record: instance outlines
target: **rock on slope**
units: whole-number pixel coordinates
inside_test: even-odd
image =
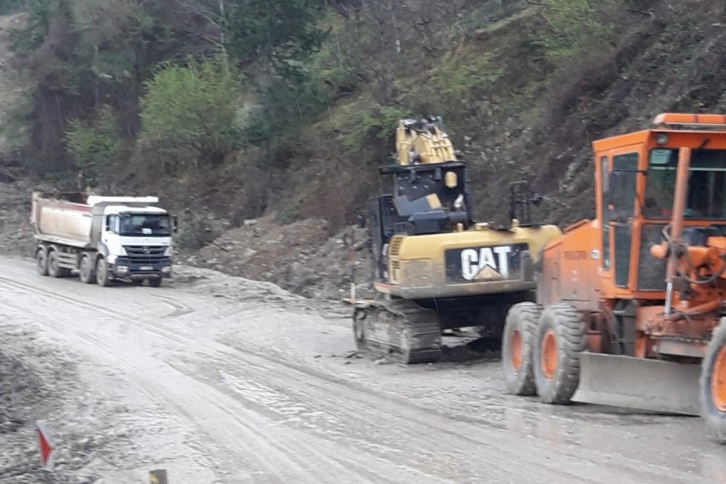
[[[350,227],[332,236],[328,232],[328,224],[324,220],[310,219],[282,226],[275,223],[270,216],[245,223],[242,227],[230,230],[195,254],[183,256],[183,260],[192,265],[218,270],[225,273],[252,279],[272,282],[287,290],[306,297],[336,299],[349,294],[351,283],[354,279],[360,296],[370,294],[371,268],[369,237],[366,229]]]
[[[0,183],[0,253],[32,257],[32,229],[29,223],[31,205],[30,188],[22,183]]]

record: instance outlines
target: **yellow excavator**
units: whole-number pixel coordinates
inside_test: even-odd
[[[495,346],[499,343],[508,309],[514,304],[534,300],[535,270],[543,247],[562,233],[556,225],[537,225],[532,221],[531,209],[543,199],[534,195],[523,181],[510,184],[510,223],[503,227],[474,222],[467,184],[467,165],[446,134],[440,117],[419,120],[399,120],[396,133],[397,163],[379,168],[381,176],[392,178],[391,192],[378,196],[371,204],[369,228],[372,240],[374,279],[373,283],[377,296],[374,300],[348,299],[354,306],[353,327],[358,350],[378,357],[387,357],[407,364],[437,361],[442,357],[442,334],[446,331],[472,327],[478,339],[491,339]]]

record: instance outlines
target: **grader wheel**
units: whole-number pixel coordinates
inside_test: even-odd
[[[557,304],[545,309],[542,314],[536,335],[534,349],[534,373],[537,392],[544,403],[552,404],[568,404],[578,387],[580,371],[580,353],[586,349],[586,328],[580,313],[570,306],[563,304]]]
[[[530,302],[524,302],[512,306],[506,318],[502,344],[502,362],[507,390],[514,395],[529,396],[536,394],[536,389],[533,370],[533,351],[535,335],[538,322],[542,312],[541,306]]]
[[[707,431],[713,439],[722,444],[726,444],[726,318],[722,318],[719,326],[713,333],[702,366],[700,387],[701,397],[701,415],[705,422]]]

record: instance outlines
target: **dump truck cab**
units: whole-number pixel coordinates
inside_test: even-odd
[[[157,273],[167,278],[171,271],[173,219],[165,209],[152,206],[127,206],[122,204],[98,206],[98,211],[102,213],[97,222],[103,224],[98,234],[100,244],[113,273],[119,276],[148,273]]]

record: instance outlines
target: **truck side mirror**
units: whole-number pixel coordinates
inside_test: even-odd
[[[173,233],[177,233],[178,231],[178,217],[176,216],[172,216],[173,232]]]

